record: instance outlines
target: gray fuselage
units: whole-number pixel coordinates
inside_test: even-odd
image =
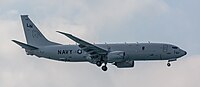
[[[100,47],[108,49],[110,51],[124,51],[125,53],[124,59],[127,60],[139,61],[142,60],[174,60],[183,56],[186,55],[186,52],[176,46],[170,44],[152,43],[128,43],[124,44],[94,44]],[[28,51],[28,54],[37,55],[35,56],[48,58],[50,59],[64,61],[79,62],[94,61],[89,59],[92,59],[89,57],[90,55],[82,50],[81,49],[78,45],[53,45],[49,46],[44,46],[39,48],[38,50]]]

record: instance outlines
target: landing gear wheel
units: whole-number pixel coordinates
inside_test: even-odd
[[[172,65],[169,63],[167,63],[167,66],[170,67]]]
[[[108,67],[107,69],[107,66],[102,66],[102,70],[105,71],[107,71]]]
[[[97,61],[96,64],[99,68],[102,64],[101,61]]]

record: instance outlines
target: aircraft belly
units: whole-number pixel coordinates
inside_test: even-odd
[[[42,56],[49,59],[57,60],[62,61],[77,62],[82,62],[87,61],[85,54],[85,52],[81,51],[77,46],[73,46],[69,47],[71,46],[65,47],[67,46],[64,46],[60,47],[51,47],[42,49],[40,49],[44,51],[43,52]]]
[[[128,58],[128,59],[133,60],[160,60],[160,58],[161,60],[160,55],[156,54],[131,54],[133,55],[129,55]]]
[[[71,62],[83,62],[87,61],[86,57],[82,56],[75,56],[71,57],[73,56],[68,56],[68,58],[67,59]]]
[[[84,55],[80,55],[76,54],[74,55],[58,55],[57,58],[63,60],[63,61],[76,62],[83,62],[87,61],[86,57]]]

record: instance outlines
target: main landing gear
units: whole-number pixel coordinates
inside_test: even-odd
[[[103,67],[102,65],[102,70],[104,71],[108,71],[106,70],[108,69],[106,65],[104,65]]]
[[[101,61],[97,61],[96,64],[98,67],[101,67],[101,68],[103,71],[107,71],[108,68],[107,68],[106,64],[107,65],[107,63],[104,63],[104,65],[102,66],[102,62]],[[101,66],[102,66],[102,67]]]
[[[98,67],[101,67],[102,63],[101,61],[97,61],[96,64]]]

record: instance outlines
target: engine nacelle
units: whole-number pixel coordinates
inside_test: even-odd
[[[125,52],[121,51],[114,51],[109,53],[108,52],[107,59],[108,57],[108,62],[112,63],[115,62],[119,62],[124,61]]]
[[[127,61],[123,62],[117,62],[113,64],[119,68],[127,68],[134,67],[134,61]]]

